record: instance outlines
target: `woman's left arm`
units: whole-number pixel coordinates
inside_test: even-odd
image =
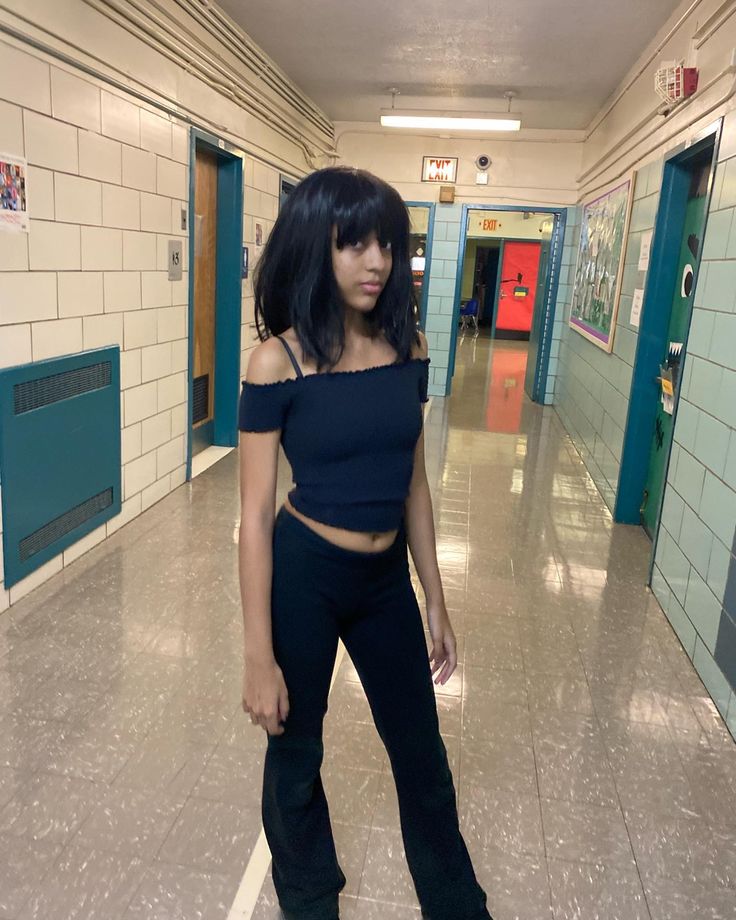
[[[405,502],[405,519],[408,545],[426,598],[428,626],[434,644],[430,657],[433,675],[439,672],[435,683],[445,684],[454,671],[457,663],[456,640],[447,612],[437,558],[432,502],[424,461],[424,434],[423,429],[415,447],[413,469],[408,497]],[[425,337],[421,334],[423,353],[416,356],[426,357],[427,345]]]

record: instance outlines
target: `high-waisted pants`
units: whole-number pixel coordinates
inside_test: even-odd
[[[343,642],[362,682],[378,732],[386,748],[396,784],[405,853],[423,915],[430,920],[490,920],[485,893],[477,881],[458,824],[455,789],[439,727],[432,677],[419,607],[410,578],[404,520],[394,543],[386,551],[362,552],[335,546],[282,506],[276,518],[273,539],[272,630],[275,658],[285,677],[290,708],[283,735],[268,735],[263,781],[262,818],[272,857],[272,878],[286,920],[335,920],[338,916],[338,894],[347,882],[338,862],[320,770],[323,758],[322,730],[339,637]]]

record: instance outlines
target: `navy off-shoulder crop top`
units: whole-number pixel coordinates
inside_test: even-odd
[[[412,476],[414,451],[422,429],[422,403],[427,401],[429,358],[412,358],[407,361],[356,370],[303,374],[287,343],[280,337],[299,376],[263,385],[243,380],[239,409],[240,431],[264,431],[281,429],[281,442],[292,470],[295,487],[288,494],[294,508],[316,521],[351,530],[369,532],[388,531],[399,527]]]

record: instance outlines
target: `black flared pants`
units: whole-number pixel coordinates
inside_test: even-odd
[[[423,915],[431,920],[489,920],[485,893],[477,882],[458,824],[455,788],[439,726],[434,691],[420,611],[410,577],[404,521],[393,545],[381,553],[346,550],[327,541],[282,506],[275,520],[273,543],[272,627],[275,657],[284,675],[289,694],[290,712],[282,736],[269,736],[264,768],[262,810],[264,828],[272,855],[272,878],[286,920],[335,920],[338,916],[338,894],[346,882],[336,854],[327,802],[320,776],[323,753],[322,730],[339,637],[343,641],[362,682],[379,733],[386,747],[396,784],[404,849]]]

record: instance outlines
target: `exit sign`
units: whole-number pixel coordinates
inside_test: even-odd
[[[456,180],[458,158],[428,157],[423,157],[422,182],[454,183]]]

